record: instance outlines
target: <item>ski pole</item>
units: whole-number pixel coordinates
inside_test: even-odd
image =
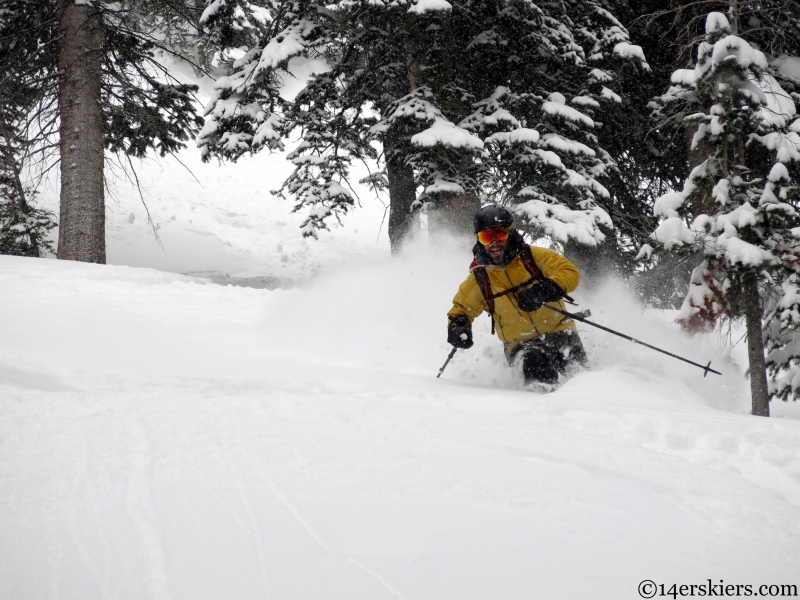
[[[457,347],[453,347],[444,364],[439,371],[437,378],[441,376],[448,364],[455,354],[457,350]]]
[[[667,355],[700,368],[704,370],[704,378],[709,372],[721,375],[721,373],[715,370],[710,368],[711,361],[705,366],[664,350],[643,342],[634,338],[588,320],[579,314],[570,313],[564,310],[551,306],[548,304],[543,304],[543,306],[568,317],[582,322],[618,336],[635,343],[646,347]]]

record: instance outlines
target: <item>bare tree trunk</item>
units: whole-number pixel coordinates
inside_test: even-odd
[[[754,273],[748,273],[743,277],[742,294],[742,303],[745,315],[747,336],[749,367],[749,374],[752,403],[752,415],[769,417],[769,398],[764,350],[762,327],[762,309],[760,296],[758,288],[758,276]]]
[[[67,0],[63,2],[63,11],[59,28],[63,36],[58,61],[63,77],[59,87],[61,183],[59,238],[57,255],[59,259],[98,263],[106,263],[105,240],[104,166],[104,123],[101,103],[102,49],[104,35],[102,18],[96,8]]]
[[[389,235],[392,255],[398,255],[401,251],[403,246],[414,234],[417,221],[416,215],[412,213],[412,205],[416,199],[416,187],[413,170],[410,166],[397,161],[387,160],[387,172],[390,202],[388,231]]]

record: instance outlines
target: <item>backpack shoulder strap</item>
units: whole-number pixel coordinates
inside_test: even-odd
[[[533,257],[531,249],[529,245],[524,243],[520,252],[520,257],[522,262],[526,269],[533,278],[539,280],[544,278],[541,272],[538,268]]]
[[[486,268],[482,266],[475,266],[471,270],[475,277],[481,291],[487,304],[490,314],[494,313],[494,298],[493,298],[491,286]]]
[[[495,334],[494,321],[494,316],[495,304],[487,271],[485,266],[471,266],[471,271],[474,275],[481,291],[487,304],[489,315],[492,322],[492,334]]]

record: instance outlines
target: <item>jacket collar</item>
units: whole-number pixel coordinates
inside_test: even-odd
[[[503,258],[499,263],[494,263],[485,250],[482,244],[476,243],[473,249],[473,254],[475,258],[475,264],[482,266],[506,266],[520,253],[525,243],[524,239],[518,231],[513,230],[509,237],[509,243]]]

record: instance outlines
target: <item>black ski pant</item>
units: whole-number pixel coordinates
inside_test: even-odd
[[[541,335],[531,340],[521,343],[512,350],[508,357],[509,364],[513,366],[520,365],[526,383],[539,382],[549,384],[557,383],[560,375],[564,375],[568,372],[587,365],[587,356],[577,331],[571,330],[556,332]]]

